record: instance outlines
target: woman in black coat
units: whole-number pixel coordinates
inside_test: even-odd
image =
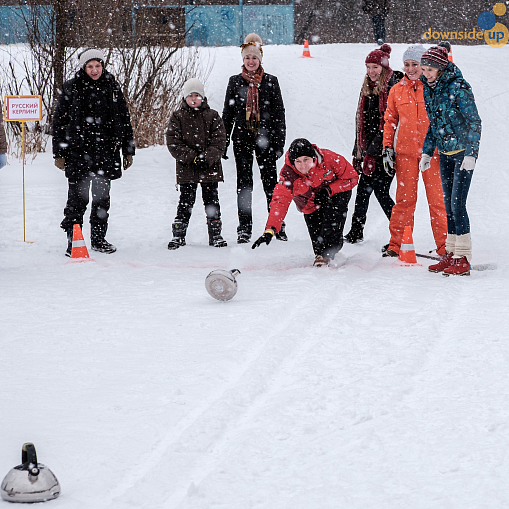
[[[399,71],[393,71],[389,65],[389,60],[391,48],[387,43],[369,53],[365,60],[366,68],[366,73],[360,95],[356,116],[356,134],[352,164],[360,176],[357,191],[351,229],[345,237],[346,241],[352,244],[363,241],[363,234],[370,198],[373,191],[386,216],[390,220],[394,201],[389,193],[390,187],[395,174],[393,170],[385,171],[383,157],[383,144],[384,114],[387,107],[387,100],[391,88],[403,78],[403,74]]]
[[[227,145],[232,140],[237,172],[237,193],[239,225],[237,231],[239,244],[249,242],[252,232],[253,151],[260,170],[260,174],[269,210],[273,190],[277,182],[276,160],[283,155],[286,135],[285,110],[278,80],[275,76],[265,73],[261,64],[263,55],[261,38],[256,34],[249,34],[241,48],[243,62],[242,73],[231,77],[226,92],[222,116],[227,136]],[[276,236],[281,240],[287,240],[284,228]]]
[[[128,108],[119,84],[112,75],[105,70],[103,53],[97,49],[88,49],[79,55],[80,69],[74,78],[64,83],[63,90],[56,107],[53,123],[53,154],[56,166],[65,172],[68,182],[68,198],[61,227],[66,231],[68,240],[67,256],[71,256],[73,227],[75,223],[82,227],[84,214],[88,205],[90,188],[92,193],[92,204],[90,216],[91,232],[91,246],[94,250],[107,253],[114,253],[117,249],[105,240],[108,223],[108,213],[110,206],[110,193],[111,181],[122,176],[120,150],[122,151],[124,170],[131,166],[135,151],[132,128]]]

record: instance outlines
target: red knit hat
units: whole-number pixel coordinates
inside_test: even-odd
[[[444,70],[447,66],[449,62],[448,57],[448,52],[447,48],[440,46],[433,46],[424,53],[421,58],[421,65],[436,68],[440,70]]]
[[[366,64],[371,63],[379,65],[386,68],[389,68],[389,62],[390,54],[392,50],[391,46],[388,44],[383,44],[380,48],[373,51],[368,54],[365,61]]]

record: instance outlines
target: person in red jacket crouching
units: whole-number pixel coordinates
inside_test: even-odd
[[[269,244],[275,233],[279,231],[292,200],[304,215],[315,256],[314,266],[326,266],[343,246],[343,231],[352,190],[357,185],[359,177],[351,164],[342,156],[329,150],[319,148],[302,137],[293,141],[285,157],[285,164],[281,171],[278,183],[274,188],[269,215],[263,235],[253,243],[252,248],[258,247],[263,243]]]

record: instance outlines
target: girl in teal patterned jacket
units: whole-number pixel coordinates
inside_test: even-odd
[[[440,153],[440,169],[447,219],[448,233],[446,241],[446,253],[439,262],[429,267],[430,272],[441,272],[445,275],[470,275],[471,246],[470,227],[466,206],[467,197],[475,165],[478,155],[481,132],[481,122],[470,85],[465,81],[459,68],[449,61],[447,47],[435,46],[427,50],[421,58],[421,67],[424,75],[420,78],[424,85],[423,93],[426,107],[430,122],[427,135],[424,142],[419,169],[424,172],[429,166],[436,147]]]

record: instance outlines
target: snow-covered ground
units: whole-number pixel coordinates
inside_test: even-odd
[[[428,273],[426,263],[411,268],[381,257],[379,248],[389,240],[387,220],[373,196],[363,244],[344,247],[332,268],[316,270],[303,219],[292,204],[287,220],[288,244],[275,241],[256,250],[236,244],[235,170],[231,148],[220,193],[226,250],[208,247],[203,207],[198,197],[188,235],[188,247],[171,252],[166,249],[177,204],[174,163],[165,146],[138,150],[133,167],[113,187],[108,240],[119,248],[115,255],[92,253],[93,262],[75,263],[64,257],[65,235],[59,228],[68,183],[47,152],[26,167],[26,238],[33,243],[23,243],[21,163],[13,159],[0,173],[0,478],[19,462],[22,442],[34,441],[40,460],[52,469],[62,485],[62,496],[50,505],[67,509],[147,508],[214,509],[443,509],[505,508],[509,506],[509,358],[508,169],[507,142],[509,46],[497,50],[487,46],[453,47],[455,61],[472,85],[483,124],[481,149],[468,200],[474,250],[473,263],[495,262],[499,269],[456,278]],[[301,59],[301,46],[265,47],[264,68],[279,77],[287,111],[288,142],[299,136],[349,157],[353,144],[355,111],[367,53],[375,46],[352,44],[311,46],[312,59]],[[216,60],[206,88],[211,106],[220,111],[229,75],[240,72],[239,48],[203,49]],[[215,302],[205,291],[204,278],[213,268],[240,269],[238,295],[228,303]],[[423,252],[434,247],[424,194],[421,189],[414,234],[416,250]],[[266,218],[263,193],[258,178],[254,198],[255,238],[263,231]],[[392,68],[400,68],[405,45],[393,46]],[[88,221],[83,230],[89,245]]]

